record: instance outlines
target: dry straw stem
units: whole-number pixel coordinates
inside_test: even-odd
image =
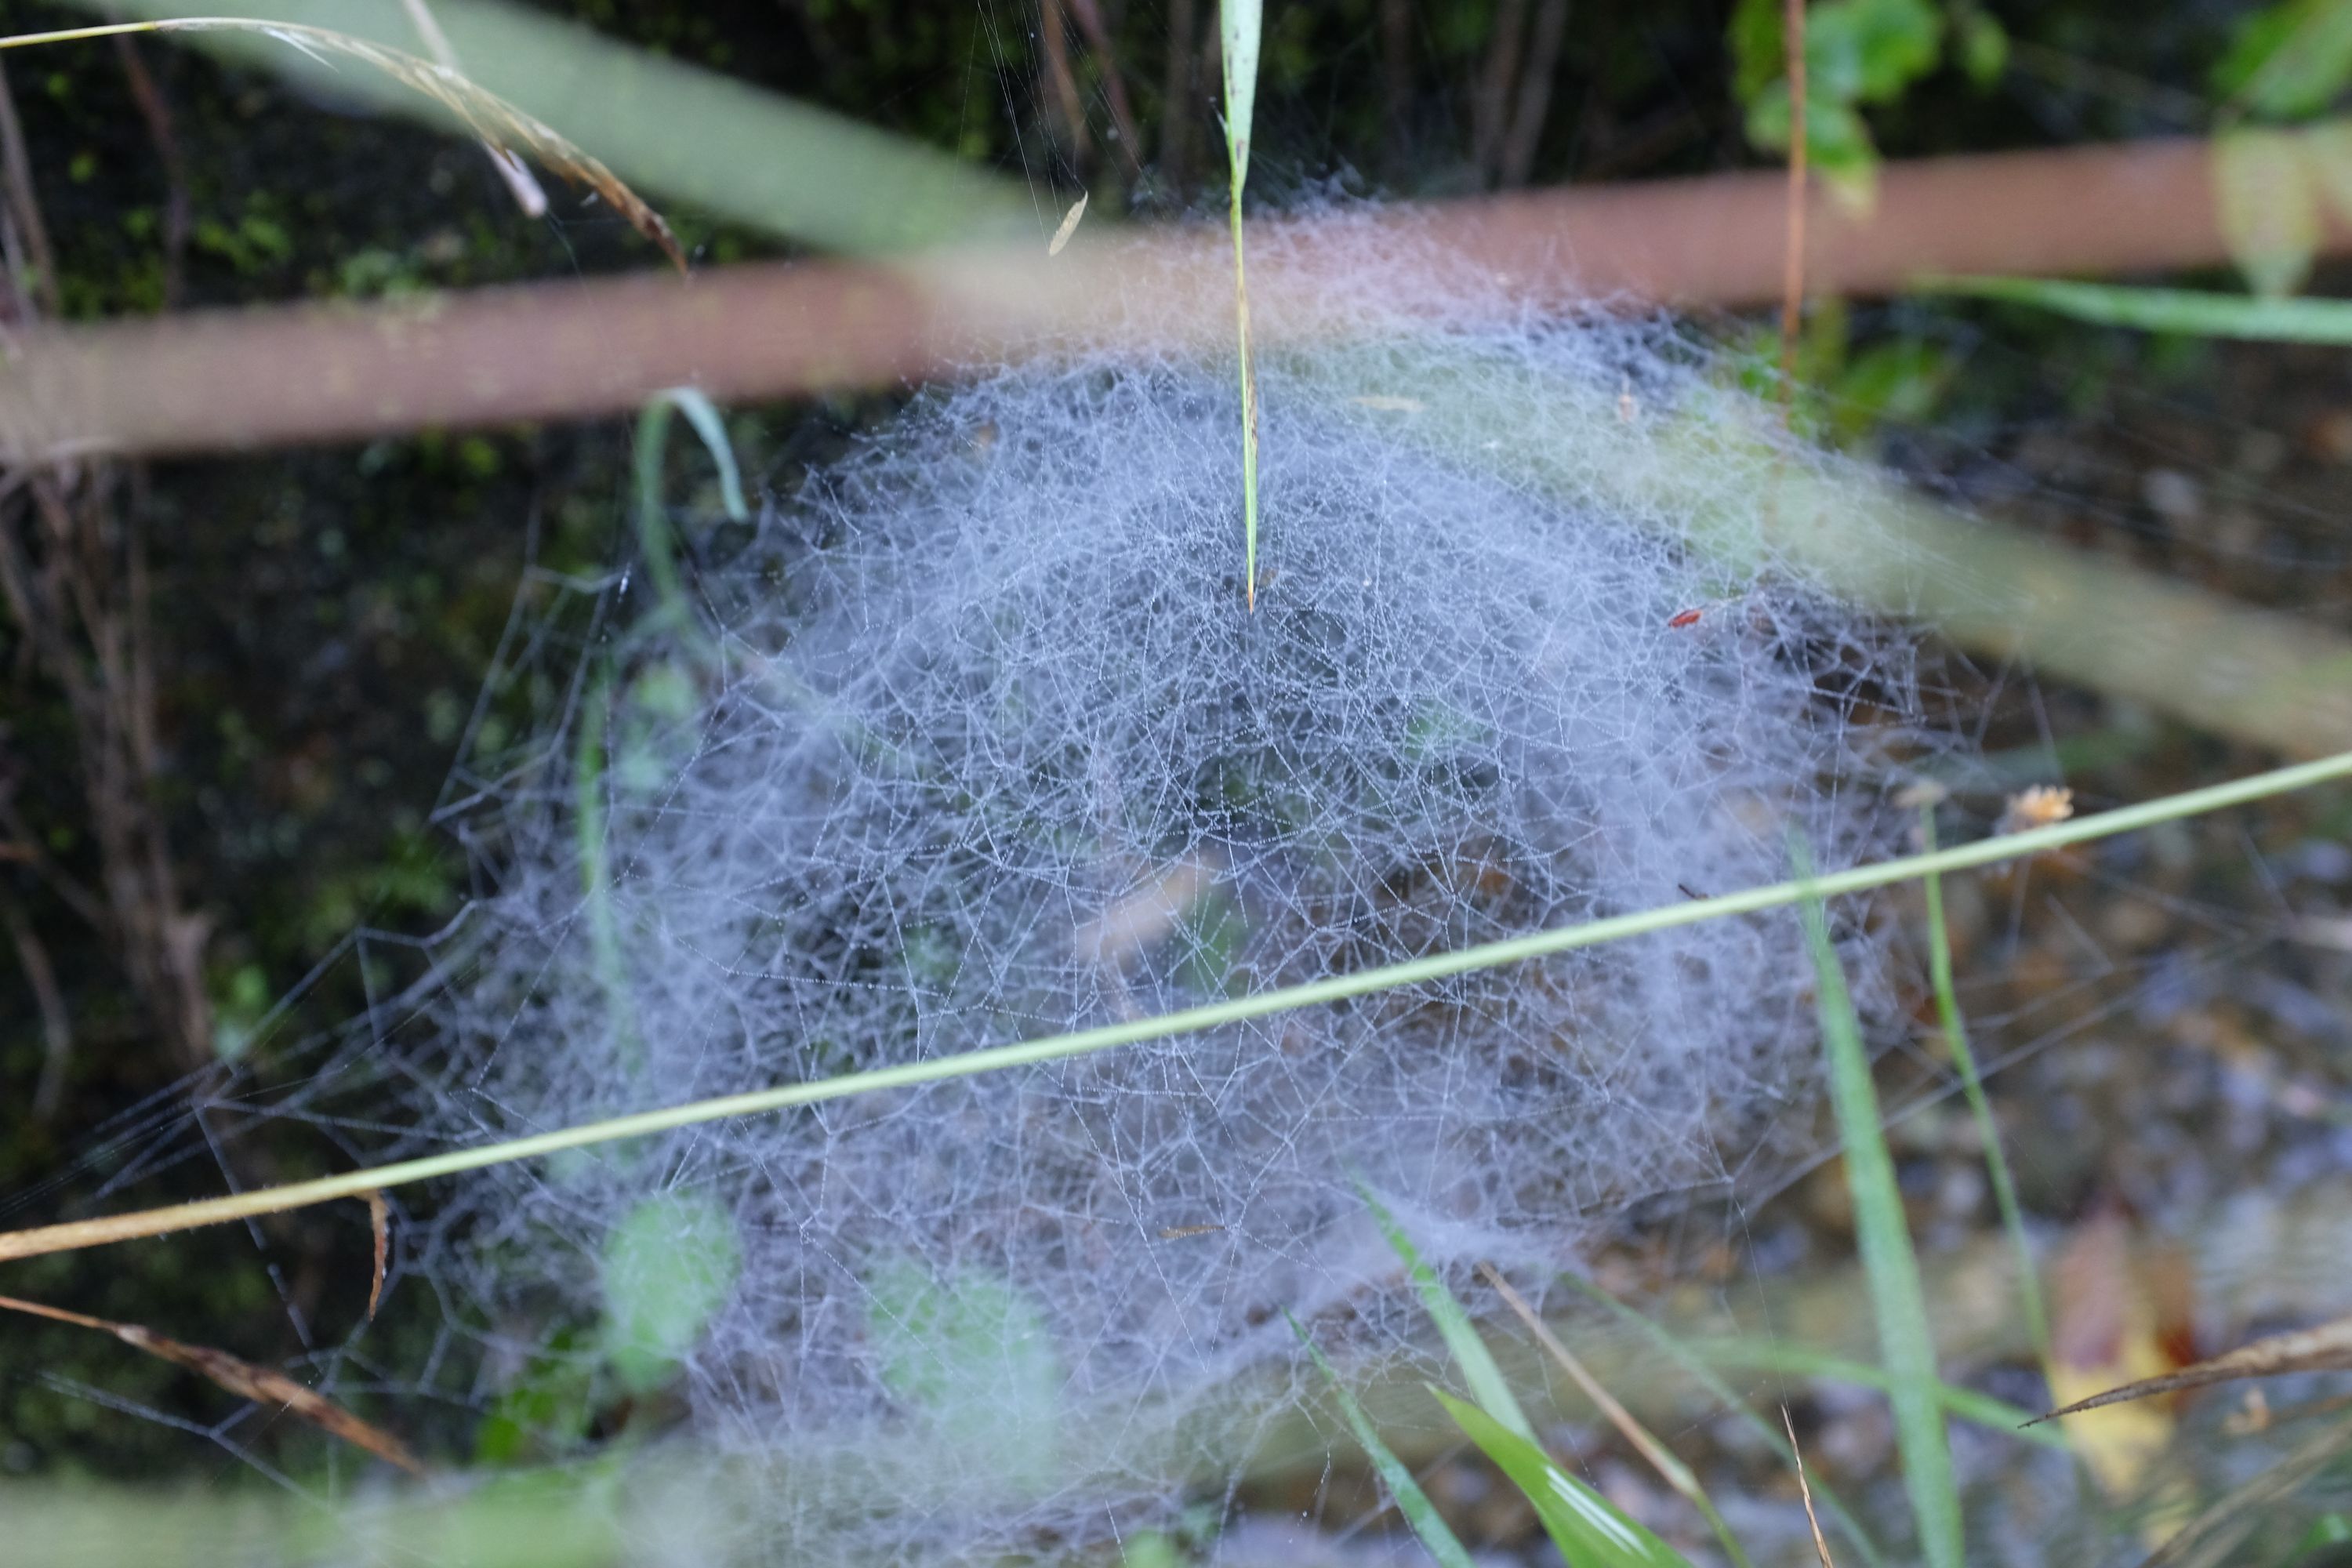
[[[425,1474],[424,1467],[399,1440],[285,1375],[214,1349],[178,1342],[138,1325],[118,1322],[16,1298],[0,1295],[0,1309],[105,1332],[139,1350],[201,1375],[234,1395],[262,1405],[281,1406],[300,1418],[415,1475]]]
[[[569,1150],[624,1142],[690,1126],[1081,1057],[1145,1040],[1169,1038],[1694,924],[2011,860],[2352,777],[2352,751],[2023,833],[1842,871],[1538,932],[1155,1016],[897,1066],[688,1103],[317,1179],[134,1213],[0,1233],[0,1262],[64,1252],[298,1209]]]
[[[274,39],[322,62],[331,56],[357,60],[442,105],[501,160],[513,159],[517,146],[565,178],[585,185],[626,218],[635,229],[659,247],[682,274],[688,260],[664,218],[606,167],[551,128],[443,65],[330,28],[236,17],[207,16],[112,24],[0,37],[0,49],[135,34],[245,33]]]
[[[647,195],[742,224],[771,236],[835,249],[872,253],[986,237],[1009,241],[1036,236],[1037,215],[1024,186],[936,150],[679,60],[632,47],[541,9],[488,0],[432,0],[432,18],[475,84],[563,133]],[[368,73],[333,70],[320,61],[281,49],[258,50],[246,35],[180,34],[182,42],[299,79],[307,93],[446,125],[440,106]],[[239,15],[256,21],[319,26],[395,49],[414,48],[417,32],[408,6],[392,0],[240,0]],[[170,19],[188,5],[170,0],[70,0],[98,20]]]
[[[1535,1339],[1653,1469],[1698,1511],[1712,1529],[1731,1562],[1740,1568],[1748,1568],[1751,1561],[1687,1465],[1663,1445],[1583,1364],[1508,1281],[1490,1265],[1481,1264],[1478,1271],[1525,1325]]]
[[[1780,1412],[1793,1459],[1793,1465],[1820,1568],[1834,1568],[1833,1561],[1817,1517],[1801,1453],[1787,1407],[1782,1405]]]
[[[2352,1368],[2352,1316],[2316,1328],[2267,1336],[2228,1353],[2194,1363],[2175,1373],[2128,1384],[2064,1406],[2036,1418],[2036,1424],[2116,1404],[2247,1378]]]

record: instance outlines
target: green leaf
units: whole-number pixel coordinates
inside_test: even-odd
[[[1849,103],[1809,98],[1807,122],[1808,158],[1819,174],[1841,186],[1849,198],[1865,195],[1874,187],[1878,157],[1868,129],[1859,113]],[[1776,80],[1750,104],[1746,122],[1748,139],[1759,148],[1786,153],[1791,139],[1790,107],[1787,82]]]
[[[1421,1257],[1407,1234],[1365,1184],[1358,1182],[1359,1194],[1389,1243],[1405,1265],[1410,1279],[1454,1360],[1474,1399],[1515,1435],[1532,1442],[1535,1431],[1465,1308],[1433,1268]]]
[[[1726,32],[1734,64],[1734,93],[1737,100],[1746,106],[1783,76],[1786,70],[1782,0],[1738,0]]]
[[[2307,274],[2321,237],[2320,193],[2315,187],[2302,138],[2288,132],[2241,129],[2217,136],[2212,142],[2211,166],[2218,223],[2231,255],[2257,294],[2275,298],[2295,292]]]
[[[2010,37],[2000,23],[1987,12],[1972,8],[1956,21],[1956,46],[1961,67],[1973,83],[1980,89],[1990,88],[1999,80],[2006,69],[2010,52]]]
[[[981,1464],[1003,1483],[1028,1489],[1050,1483],[1058,1465],[1061,1363],[1044,1315],[1010,1280],[992,1271],[972,1267],[940,1280],[912,1258],[887,1262],[871,1276],[868,1333],[881,1383],[894,1396],[916,1408],[933,1432],[954,1447],[962,1465]]]
[[[1913,82],[1934,69],[1940,48],[1943,17],[1927,0],[1839,0],[1811,7],[1805,21],[1809,93],[1817,103],[1891,103]]]
[[[1857,1238],[1878,1329],[1906,1485],[1927,1568],[1961,1568],[1964,1559],[1960,1508],[1946,1431],[1944,1406],[1922,1288],[1860,1026],[1827,930],[1826,913],[1818,895],[1800,906],[1816,978],[1817,1008],[1828,1061],[1831,1089],[1855,1215]],[[1792,845],[1799,880],[1810,881],[1814,874],[1809,851],[1800,840]]]
[[[1577,1568],[1688,1568],[1687,1560],[1580,1479],[1559,1467],[1531,1440],[1514,1433],[1485,1410],[1431,1388],[1459,1426],[1528,1498],[1564,1560]]]
[[[2343,0],[2284,0],[2252,14],[2239,24],[2231,46],[2211,72],[2216,94],[2259,117],[2289,120],[2306,118],[2326,110],[2352,81],[2352,5]]]
[[[1406,1522],[1443,1568],[1474,1568],[1470,1556],[1403,1464],[1381,1439],[1361,1406],[1296,1318],[1289,1317],[1290,1324],[1315,1363],[1328,1382],[1344,1418],[1372,1463]]]
[[[623,1384],[635,1392],[647,1392],[666,1383],[731,1293],[740,1268],[740,1247],[729,1215],[709,1199],[666,1193],[641,1202],[614,1226],[606,1242],[603,1267],[606,1358]]]

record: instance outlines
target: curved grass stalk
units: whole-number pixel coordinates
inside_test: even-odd
[[[575,1149],[624,1142],[709,1122],[1083,1057],[1129,1044],[1200,1033],[1238,1023],[1578,950],[1712,920],[1776,909],[2011,860],[2352,777],[2352,751],[2032,830],[1837,872],[1549,930],[1157,1016],[918,1061],[681,1104],[329,1176],[133,1213],[0,1233],[0,1263],[309,1207],[445,1176]]]
[[[334,58],[352,58],[438,103],[488,149],[504,171],[520,147],[565,178],[586,185],[661,249],[682,274],[688,269],[687,258],[664,218],[611,170],[555,130],[446,66],[341,31],[303,24],[231,16],[192,16],[107,24],[0,37],[1,49],[128,35],[221,32],[252,34],[274,39],[331,68]]]

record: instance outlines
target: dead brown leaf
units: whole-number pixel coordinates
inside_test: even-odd
[[[415,1475],[425,1475],[425,1467],[398,1439],[281,1373],[253,1364],[218,1350],[178,1342],[138,1325],[117,1322],[16,1298],[0,1296],[0,1308],[108,1333],[129,1345],[201,1375],[235,1395],[258,1404],[278,1405],[335,1436],[368,1451]]]

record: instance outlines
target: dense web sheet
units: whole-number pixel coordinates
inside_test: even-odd
[[[1906,646],[1774,567],[1771,464],[1727,467],[1701,552],[1672,519],[1630,515],[1609,495],[1517,489],[1420,438],[1418,366],[1507,366],[1586,391],[1624,429],[1739,407],[1655,326],[1466,321],[1372,321],[1378,352],[1293,350],[1263,366],[1265,531],[1256,614],[1242,608],[1237,395],[1228,363],[1065,358],[933,394],[746,531],[679,535],[684,574],[640,573],[547,761],[497,792],[495,885],[450,939],[417,1016],[313,1083],[312,1113],[355,1088],[411,1146],[472,1142],[650,1106],[978,1048],[1780,879],[1792,831],[1834,867],[1887,846],[1888,752],[1913,741]],[[564,1356],[654,1389],[680,1361],[692,1442],[759,1468],[750,1536],[799,1559],[911,1542],[983,1552],[1127,1529],[1242,1463],[1289,1407],[1297,1346],[1285,1313],[1366,1355],[1410,1354],[1422,1321],[1363,1199],[1377,1192],[1451,1279],[1488,1258],[1536,1279],[1636,1200],[1731,1177],[1803,1099],[1811,1044],[1810,975],[1791,916],[1700,926],[1063,1064],[815,1107],[462,1178],[406,1249],[447,1308],[449,1365],[481,1364],[476,1398]],[[1867,1002],[1880,961],[1860,924],[1843,933]],[[661,1306],[614,1313],[648,1292],[635,1274],[687,1282]]]

